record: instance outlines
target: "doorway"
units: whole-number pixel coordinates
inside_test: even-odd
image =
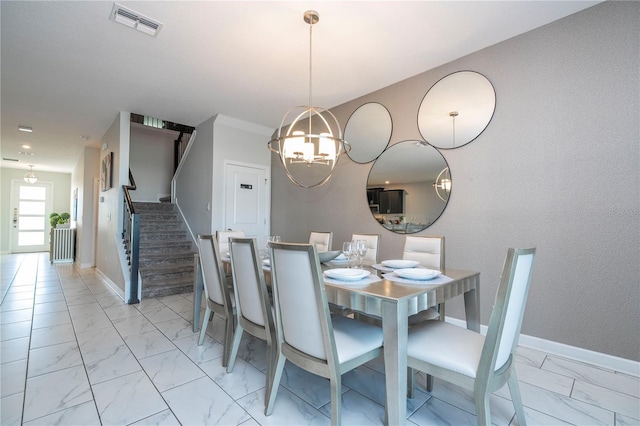
[[[10,253],[22,253],[48,251],[49,247],[48,232],[50,228],[47,213],[52,211],[52,205],[53,183],[39,182],[31,184],[18,180],[12,180],[11,213],[11,238]]]

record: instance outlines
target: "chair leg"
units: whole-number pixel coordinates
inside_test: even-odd
[[[330,381],[331,391],[331,422],[332,426],[341,425],[341,376],[338,374],[336,378]]]
[[[413,368],[409,367],[407,369],[407,398],[413,398],[413,396],[415,385],[415,371]]]
[[[222,364],[223,367],[227,367],[230,357],[234,328],[234,318],[225,317],[225,327],[224,344]]]
[[[267,364],[266,371],[265,401],[269,400],[271,389],[270,387],[275,366],[274,363],[276,358],[276,354],[277,346],[273,341],[267,340],[267,344],[266,363]]]
[[[433,376],[428,374],[427,373],[426,382],[426,389],[428,392],[432,392],[433,388]]]
[[[233,334],[233,338],[231,344],[231,349],[229,352],[229,357],[227,363],[226,369],[227,373],[231,373],[234,367],[235,362],[237,355],[238,350],[244,330],[239,323]],[[226,347],[225,350],[226,353]]]
[[[207,306],[204,314],[200,332],[198,343],[200,347],[203,343],[206,332],[207,324],[208,326],[209,319],[212,315],[212,313],[211,309]]]
[[[491,426],[490,413],[490,408],[489,399],[490,393],[486,391],[481,395],[475,394],[476,401],[475,399],[477,421],[478,426]]]
[[[268,388],[267,392],[269,395],[268,399],[265,399],[265,416],[268,416],[272,414],[274,404],[284,367],[286,359],[280,352],[277,352],[275,366],[274,370],[271,374],[271,382]]]
[[[512,398],[512,402],[514,406],[517,420],[519,426],[526,426],[526,420],[523,408],[521,396],[517,379],[515,372],[515,368],[512,368],[510,376],[508,380],[508,385]]]

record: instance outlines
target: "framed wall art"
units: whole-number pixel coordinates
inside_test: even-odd
[[[101,174],[101,190],[105,191],[109,190],[112,186],[112,171],[113,167],[112,162],[113,156],[113,152],[108,152],[106,156],[102,159]]]

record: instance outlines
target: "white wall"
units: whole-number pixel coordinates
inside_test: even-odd
[[[173,176],[174,158],[174,140],[178,137],[179,132],[161,129],[152,128],[138,124],[132,122],[131,126],[130,159],[130,168],[132,172],[137,186],[136,190],[130,192],[133,201],[158,202],[161,197],[170,195],[171,180]]]
[[[332,109],[344,127],[351,113],[365,102],[380,102],[390,110],[393,122],[392,144],[405,140],[421,139],[416,119],[420,102],[430,87],[447,74],[462,70],[478,71],[488,77],[495,87],[497,102],[494,118],[478,139],[459,149],[442,151],[455,177],[451,199],[441,218],[420,234],[445,236],[447,266],[481,271],[481,321],[487,325],[507,247],[538,246],[538,255],[522,330],[527,335],[637,361],[640,357],[640,288],[640,172],[639,135],[640,99],[639,2],[607,2],[426,72]],[[364,192],[371,164],[357,164],[343,156],[331,181],[322,187],[310,190],[299,189],[288,181],[277,159],[272,164],[272,231],[287,240],[304,241],[310,229],[333,230],[336,245],[355,232],[382,234],[381,258],[399,256],[405,237],[385,230],[371,217]],[[447,303],[447,315],[464,318],[461,299]]]
[[[73,197],[77,189],[77,215],[75,219],[76,233],[76,255],[75,262],[82,268],[86,268],[95,266],[95,217],[94,201],[98,195],[94,191],[94,179],[99,179],[100,163],[100,152],[97,148],[86,147],[78,160],[72,173],[71,192],[71,214],[73,219],[74,200]]]
[[[215,231],[223,229],[224,217],[224,163],[227,159],[270,167],[271,156],[265,145],[274,130],[238,119],[217,115],[196,126],[197,137],[185,156],[184,163],[176,179],[176,202],[183,213],[190,229],[194,236],[198,234],[215,234]]]
[[[118,254],[122,239],[123,194],[122,185],[128,183],[129,148],[130,134],[130,113],[121,111],[103,137],[101,142],[109,147],[105,150],[100,152],[100,162],[108,152],[113,152],[113,184],[111,189],[99,193],[100,200],[98,206],[98,227],[96,253],[96,268],[124,291],[125,280],[120,259]]]

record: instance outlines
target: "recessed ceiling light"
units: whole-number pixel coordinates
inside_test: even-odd
[[[18,154],[30,156],[33,156],[34,154],[30,152],[28,152],[18,151]]]
[[[18,127],[19,131],[26,132],[32,133],[31,132],[33,131],[31,127],[19,125],[21,126]]]
[[[149,35],[155,37],[164,25],[140,14],[124,7],[116,3],[114,3],[110,19],[114,21]]]
[[[31,146],[26,144],[25,144],[21,146],[22,148],[27,149],[31,149]]]

